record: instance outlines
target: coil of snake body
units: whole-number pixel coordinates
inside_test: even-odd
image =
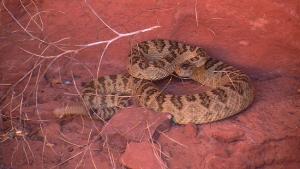
[[[199,47],[175,41],[157,39],[141,42],[134,46],[129,54],[128,73],[109,75],[98,78],[91,81],[86,84],[82,91],[83,104],[57,109],[53,112],[58,116],[64,116],[70,114],[83,114],[106,120],[110,119],[119,109],[129,106],[133,97],[140,105],[158,112],[169,113],[173,116],[173,121],[179,124],[184,124],[191,123],[198,124],[211,122],[223,119],[236,114],[244,110],[253,102],[254,96],[254,89],[250,83],[249,77],[241,71],[216,59],[209,57],[203,49]],[[175,72],[179,77],[187,77],[197,82],[202,85],[209,86],[211,90],[193,94],[185,95],[176,95],[163,92],[152,81],[162,79],[170,75]]]

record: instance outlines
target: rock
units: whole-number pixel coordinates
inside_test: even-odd
[[[184,127],[185,131],[184,129],[185,134],[191,136],[191,137],[195,137],[196,136],[198,131],[197,126],[198,125],[192,124],[188,123],[190,124],[185,125]]]
[[[105,135],[105,137],[107,137],[106,143],[113,149],[115,150],[123,153],[124,152],[126,147],[128,143],[128,140],[123,136],[117,133],[110,135]]]
[[[56,1],[46,0],[29,0],[15,1],[3,0],[7,7],[28,32],[24,32],[6,11],[2,3],[0,9],[0,79],[1,111],[4,133],[12,128],[33,123],[44,128],[37,133],[27,138],[28,144],[21,138],[4,141],[0,146],[3,156],[0,162],[4,166],[21,169],[30,168],[34,169],[51,168],[81,152],[85,152],[62,164],[60,168],[76,168],[82,158],[82,168],[99,168],[103,169],[120,168],[121,156],[125,165],[129,167],[158,168],[162,168],[153,156],[151,138],[164,152],[163,158],[169,169],[194,168],[209,169],[229,168],[238,169],[253,168],[274,169],[299,169],[300,163],[299,153],[300,141],[300,61],[299,57],[300,45],[299,37],[300,17],[298,0],[263,0],[240,1],[228,0],[208,0],[188,1],[184,0],[146,1],[130,1],[126,0],[112,1],[78,1],[71,3],[67,0]],[[234,116],[217,122],[200,125],[171,125],[166,114],[152,112],[142,108],[127,108],[118,113],[107,123],[76,117],[59,124],[52,114],[53,109],[66,105],[67,103],[80,100],[76,89],[81,90],[81,84],[99,76],[126,72],[128,57],[131,48],[138,42],[157,38],[176,40],[203,47],[210,56],[221,60],[240,69],[251,77],[256,93],[254,103],[246,110]],[[87,46],[82,50],[55,58],[44,58],[24,52],[21,48],[29,52],[51,56],[56,56],[64,50],[79,49],[78,44],[84,45],[93,42],[115,38],[115,34],[96,17],[87,4],[112,28],[124,34],[157,25],[162,27],[150,31],[122,38],[110,43],[102,58],[99,71],[99,58],[106,44],[101,44],[92,47]],[[172,80],[165,91],[177,94],[195,93],[199,90],[206,89],[198,85],[184,81],[174,85]],[[58,48],[34,39],[27,34],[29,33],[48,42],[56,42]],[[26,155],[31,159],[31,154],[35,155],[34,163],[27,164]],[[84,151],[88,142],[93,142],[89,147],[91,151]],[[36,113],[36,100],[41,118]],[[72,85],[73,77],[77,86]],[[99,140],[93,140],[99,136]],[[42,31],[39,27],[44,26]],[[18,85],[12,86],[19,81]],[[52,82],[52,86],[47,82]],[[145,155],[148,159],[143,159]]]
[[[162,169],[166,168],[166,166],[161,157],[161,151],[160,147],[153,143],[146,142],[143,142],[139,143],[132,143],[128,144],[125,153],[121,156],[120,161],[123,165],[132,169]]]
[[[103,135],[111,135],[117,133],[123,136],[128,140],[140,142],[138,141],[149,141],[149,140],[153,135],[156,130],[156,128],[163,125],[168,126],[169,122],[170,124],[170,119],[169,119],[167,114],[153,112],[144,108],[132,108],[128,109],[125,109],[119,112],[108,122],[103,131]]]

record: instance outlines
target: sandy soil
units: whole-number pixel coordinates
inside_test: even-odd
[[[1,118],[0,122],[1,134],[1,148],[0,169],[81,168],[93,168],[104,169],[115,168],[154,169],[159,168],[182,169],[222,169],[226,168],[239,169],[300,169],[300,27],[300,4],[298,0],[244,0],[240,1],[228,0],[191,0],[146,1],[140,2],[132,0],[107,1],[99,0],[76,1],[68,0],[53,1],[49,0],[34,1],[30,0],[16,1],[1,0],[0,12],[0,74]],[[168,115],[149,111],[145,108],[133,107],[122,110],[106,123],[81,117],[71,117],[64,119],[55,118],[52,112],[56,108],[80,101],[78,95],[83,83],[99,75],[114,74],[126,71],[127,56],[132,45],[140,41],[155,38],[171,39],[201,46],[212,56],[235,66],[249,74],[256,89],[255,101],[247,110],[231,118],[204,125],[177,125],[171,122]],[[169,92],[181,93],[194,92],[190,83],[180,83],[172,82],[168,87]],[[98,62],[103,54],[100,68]]]

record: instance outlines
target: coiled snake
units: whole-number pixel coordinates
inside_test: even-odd
[[[138,104],[158,112],[169,112],[173,117],[174,122],[181,124],[193,123],[198,124],[210,122],[226,118],[240,112],[246,108],[252,103],[254,96],[254,90],[247,75],[243,73],[239,70],[216,59],[209,57],[203,49],[199,47],[175,41],[156,39],[153,40],[141,42],[134,46],[129,56],[128,73],[104,76],[88,82],[82,91],[83,104],[57,109],[53,112],[58,116],[63,116],[69,114],[89,114],[107,121],[121,108],[129,106],[131,97],[133,97],[137,100]],[[209,87],[212,89],[204,92],[187,95],[176,95],[163,92],[151,81],[162,79],[175,72],[179,77],[188,77],[201,84]],[[90,110],[86,112],[86,107]]]

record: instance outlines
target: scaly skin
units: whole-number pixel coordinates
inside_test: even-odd
[[[249,77],[237,69],[220,61],[209,57],[204,50],[198,47],[174,41],[164,40],[157,40],[145,41],[137,44],[132,50],[129,56],[128,73],[105,76],[93,80],[87,84],[83,90],[82,95],[85,104],[89,109],[94,110],[92,114],[106,120],[113,116],[119,109],[130,105],[130,97],[134,97],[140,105],[158,112],[164,112],[172,114],[174,122],[181,124],[193,123],[198,124],[211,122],[223,119],[236,114],[247,108],[252,103],[254,96],[254,90],[250,83]],[[188,95],[174,95],[163,92],[151,81],[165,78],[175,72],[179,76],[184,77],[188,77],[198,82],[203,85],[213,88],[205,92]],[[61,113],[64,114],[79,114],[81,113],[72,113]],[[81,114],[88,114],[86,112]]]

